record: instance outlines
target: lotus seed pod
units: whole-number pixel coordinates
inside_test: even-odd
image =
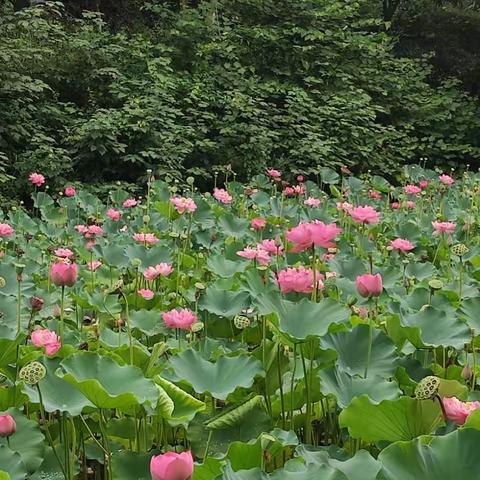
[[[465,255],[469,250],[467,246],[463,244],[457,244],[451,247],[451,249],[452,253],[457,256],[461,257]]]
[[[6,280],[5,278],[0,276],[0,288],[4,288],[6,285]]]
[[[135,267],[140,267],[142,263],[141,259],[137,258],[133,258],[135,259],[132,259],[132,265]]]
[[[143,218],[143,222],[145,223],[149,223],[150,221],[150,216],[148,215],[144,215]]]
[[[189,185],[193,185],[195,181],[194,177],[189,176],[188,178],[187,176],[186,183]]]
[[[251,322],[250,321],[249,317],[237,315],[234,319],[234,324],[236,328],[242,330],[249,327]]]
[[[191,327],[191,331],[194,333],[201,331],[204,327],[204,323],[202,322],[195,322]]]
[[[41,380],[46,376],[46,371],[45,367],[40,363],[36,361],[29,363],[20,370],[19,375],[20,379],[24,381],[26,384],[33,385],[37,384]]]
[[[196,282],[194,286],[195,286],[195,288],[199,290],[203,290],[205,289],[205,285],[203,283],[197,282]]]
[[[443,282],[441,280],[435,279],[433,279],[429,281],[429,287],[434,290],[439,290],[443,288],[444,286]]]
[[[440,384],[440,378],[433,376],[427,376],[420,381],[417,385],[414,393],[416,398],[420,400],[432,398],[437,395]]]

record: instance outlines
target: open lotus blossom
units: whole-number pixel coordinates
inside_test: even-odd
[[[281,293],[285,294],[290,292],[307,293],[312,293],[314,286],[314,280],[316,281],[318,289],[324,289],[323,280],[323,276],[317,271],[315,280],[314,279],[314,275],[312,269],[301,266],[297,268],[287,268],[279,271],[277,275],[277,282],[280,288]]]
[[[349,212],[353,209],[353,205],[347,202],[337,202],[336,205],[337,210],[346,212],[347,213],[351,213]]]
[[[429,184],[429,182],[427,180],[423,180],[419,182],[419,186],[423,189],[427,188]]]
[[[304,204],[311,207],[319,207],[321,202],[319,199],[312,197],[310,197],[305,200],[304,199]]]
[[[74,256],[74,252],[71,250],[67,248],[58,248],[54,250],[55,257],[56,256],[60,258],[66,258],[70,259]]]
[[[477,409],[480,408],[480,401],[464,402],[455,397],[445,397],[442,401],[445,412],[447,419],[458,425],[463,425],[470,414]]]
[[[42,174],[34,172],[29,175],[29,180],[34,186],[38,187],[42,186],[45,182],[45,178]]]
[[[183,214],[185,212],[194,213],[198,207],[192,198],[180,197],[173,197],[169,200],[179,214]]]
[[[138,294],[144,298],[145,300],[149,300],[153,299],[155,294],[152,290],[148,289],[139,289],[138,292]]]
[[[35,329],[31,334],[31,338],[32,344],[38,348],[45,347],[47,355],[52,355],[58,351],[61,347],[60,339],[55,332],[48,329]]]
[[[280,240],[279,239],[273,240],[275,239],[266,239],[261,242],[257,244],[257,249],[261,249],[266,251],[267,252],[272,255],[283,255],[284,253],[284,248]]]
[[[280,178],[281,176],[281,172],[275,169],[271,168],[269,169],[267,169],[267,173],[270,177],[275,178]]]
[[[68,197],[73,197],[76,195],[76,191],[74,187],[71,186],[67,186],[64,191],[65,196]]]
[[[348,213],[349,213],[355,223],[368,224],[377,224],[380,218],[380,214],[373,207],[366,205],[368,206],[360,206],[352,208]]]
[[[76,230],[83,235],[87,239],[93,238],[95,236],[100,236],[104,234],[104,232],[103,228],[98,225],[76,225]]]
[[[359,294],[363,297],[379,296],[383,290],[383,284],[381,275],[379,273],[373,274],[368,273],[356,277],[356,287]]]
[[[136,233],[132,235],[132,237],[135,241],[149,245],[153,245],[158,243],[159,242],[159,238],[157,238],[155,234],[151,233]]]
[[[193,458],[191,452],[187,451],[182,453],[170,452],[160,455],[151,457],[150,469],[152,480],[190,480],[193,474],[194,468]]]
[[[295,196],[300,196],[305,194],[306,193],[306,189],[304,185],[300,184],[293,186],[286,186],[283,191],[285,195],[290,197]]]
[[[258,231],[258,230],[262,230],[266,226],[267,222],[264,218],[255,218],[251,220],[251,224],[252,228]]]
[[[0,238],[6,238],[12,236],[14,232],[14,230],[10,225],[3,223],[1,223],[0,226]]]
[[[247,259],[252,260],[256,260],[261,265],[267,265],[271,260],[269,253],[262,248],[256,247],[247,247],[242,250],[235,252],[240,256]]]
[[[215,188],[214,191],[213,195],[215,199],[224,204],[229,204],[231,203],[233,199],[231,195],[224,189]]]
[[[135,207],[138,203],[138,201],[134,198],[128,198],[122,203],[123,208],[131,208]]]
[[[112,208],[111,208],[107,210],[106,215],[113,221],[119,221],[122,216],[122,212],[119,211]]]
[[[419,186],[413,185],[407,185],[403,187],[405,194],[415,195],[420,194],[422,190]]]
[[[197,322],[197,316],[189,309],[184,308],[179,310],[175,309],[162,313],[162,317],[165,324],[169,327],[173,328],[177,328],[185,330],[190,330],[192,325]]]
[[[88,262],[87,265],[88,270],[93,271],[97,270],[102,264],[102,262],[97,260],[93,260]]]
[[[66,286],[70,287],[73,286],[77,279],[78,275],[78,268],[76,264],[72,263],[65,259],[64,261],[60,261],[52,264],[50,268],[50,277],[52,281],[55,285],[64,287]]]
[[[330,248],[335,246],[334,240],[341,232],[341,230],[335,223],[327,224],[317,220],[309,223],[302,223],[286,232],[286,237],[293,245],[292,252],[302,252],[314,246],[317,246],[325,248]]]
[[[381,193],[375,190],[370,190],[369,193],[369,197],[373,199],[377,200],[381,199]]]
[[[403,253],[405,253],[415,248],[414,244],[408,240],[400,238],[398,238],[390,242],[390,247]]]
[[[392,209],[399,209],[400,207],[400,203],[398,202],[392,202],[390,206],[391,206]]]
[[[7,414],[4,414],[0,415],[0,437],[9,437],[15,433],[16,431],[16,423],[14,419],[11,415]]]
[[[455,183],[455,180],[450,176],[446,174],[443,174],[438,177],[440,182],[443,184],[447,185],[451,185]]]
[[[151,266],[146,269],[143,274],[145,278],[150,281],[154,280],[160,276],[169,276],[173,271],[173,266],[167,263],[161,263],[155,266]]]
[[[450,222],[445,222],[433,221],[432,224],[433,229],[434,227],[435,233],[448,233],[450,234],[455,232],[456,227],[456,223]]]

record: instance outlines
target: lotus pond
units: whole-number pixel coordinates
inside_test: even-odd
[[[184,184],[156,181],[148,171],[144,197],[135,198],[119,188],[102,201],[78,186],[50,195],[42,174],[31,174],[33,207],[12,209],[0,221],[0,479],[224,480],[392,480],[480,478],[480,466],[476,454],[480,440],[479,348],[480,338],[480,257],[479,212],[480,174],[468,172],[456,176],[410,166],[396,185],[371,174],[356,178],[344,169],[340,174],[325,168],[312,178],[290,177],[271,169],[244,185],[228,178],[210,194],[197,192],[190,177]]]

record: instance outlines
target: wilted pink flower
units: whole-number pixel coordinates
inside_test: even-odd
[[[421,188],[415,185],[410,185],[412,184],[404,186],[404,191],[406,194],[415,195],[421,193]]]
[[[378,273],[374,275],[368,273],[361,275],[357,276],[356,281],[356,287],[359,294],[363,297],[378,296],[382,293],[383,289],[383,284],[381,275]]]
[[[213,194],[214,198],[222,203],[226,204],[230,204],[231,203],[233,199],[231,195],[224,189],[215,188]]]
[[[139,289],[138,292],[138,294],[144,298],[145,300],[149,300],[153,299],[155,294],[154,293],[152,290],[148,289]]]
[[[153,245],[159,242],[159,240],[154,233],[136,233],[132,235],[132,237],[135,241],[150,245]]]
[[[55,285],[64,287],[65,286],[71,287],[76,282],[78,274],[78,269],[76,263],[71,263],[67,261],[61,261],[63,262],[52,263],[50,270],[50,276],[52,281]]]
[[[3,414],[5,415],[0,415],[0,437],[9,437],[15,433],[16,431],[16,423],[14,419],[11,415],[7,414]]]
[[[267,169],[267,173],[270,177],[275,178],[280,178],[281,176],[281,172],[275,169],[271,168],[272,169]]]
[[[58,351],[61,347],[60,339],[55,332],[48,329],[36,329],[31,334],[31,338],[32,344],[38,348],[45,347],[47,355],[52,355]]]
[[[94,271],[99,268],[102,264],[102,262],[97,260],[93,260],[95,261],[90,261],[87,263],[87,267],[89,269],[87,270]]]
[[[412,243],[408,240],[400,238],[398,238],[390,242],[390,246],[394,249],[402,252],[403,253],[407,252],[415,248],[414,244]]]
[[[353,209],[353,205],[347,202],[337,202],[336,206],[337,210],[346,212],[347,213],[351,213],[349,212]]]
[[[191,452],[187,451],[179,454],[175,452],[168,452],[164,454],[152,457],[150,464],[150,472],[153,480],[190,480],[193,474],[194,468],[193,458]]]
[[[261,242],[257,244],[257,249],[262,249],[269,253],[269,254],[276,255],[283,255],[284,251],[283,245],[279,239],[277,240],[270,239],[266,239]]]
[[[197,316],[193,312],[188,309],[184,308],[179,310],[174,309],[167,312],[162,313],[162,317],[164,321],[167,326],[173,328],[177,328],[185,330],[190,330],[192,325],[197,322]]]
[[[450,222],[442,222],[434,221],[433,220],[432,225],[436,233],[454,233],[456,228],[456,223]]]
[[[370,190],[369,192],[369,196],[370,198],[378,200],[381,199],[381,193],[377,191],[374,190]]]
[[[399,209],[400,207],[400,203],[398,202],[392,202],[391,204],[391,208],[394,209]]]
[[[68,186],[67,188],[66,186],[64,193],[66,197],[74,197],[76,195],[76,191],[74,187],[70,186]]]
[[[321,202],[320,201],[319,199],[312,197],[310,197],[305,200],[304,199],[304,204],[308,206],[315,207],[319,207]]]
[[[252,260],[257,260],[260,265],[267,265],[271,259],[269,253],[262,248],[256,247],[247,247],[242,250],[235,252],[240,256],[247,259]]]
[[[0,238],[5,238],[10,236],[14,233],[14,229],[9,225],[4,223],[1,223],[0,226]]]
[[[446,174],[443,174],[439,176],[439,178],[440,182],[446,185],[451,185],[456,182],[455,181],[452,177]]]
[[[419,186],[423,189],[428,187],[429,183],[427,180],[423,180],[419,182]]]
[[[111,220],[115,221],[119,221],[122,215],[123,214],[119,211],[112,208],[111,208],[107,210],[106,214]]]
[[[312,292],[314,284],[314,277],[312,269],[301,266],[297,268],[288,268],[281,270],[277,273],[277,282],[280,288],[281,293],[285,294],[290,292],[307,293]],[[317,288],[322,289],[324,286],[322,281],[323,277],[318,271],[316,275]]]
[[[45,177],[41,174],[34,172],[29,175],[29,179],[32,184],[38,187],[39,187],[45,183]]]
[[[467,402],[463,402],[455,397],[445,397],[442,401],[447,419],[458,425],[463,425],[468,417],[472,412],[480,407],[480,401]]]
[[[175,208],[179,214],[183,214],[186,211],[190,213],[192,213],[197,209],[197,205],[196,204],[192,198],[180,197],[173,197],[169,200]]]
[[[146,279],[150,281],[154,280],[160,276],[169,276],[173,272],[173,268],[170,264],[166,263],[161,263],[155,266],[151,266],[146,269],[143,274]]]
[[[368,206],[361,206],[355,207],[349,212],[352,218],[355,223],[372,224],[378,224],[380,215],[373,207],[366,205]]]
[[[58,248],[54,250],[55,257],[56,256],[60,258],[67,258],[69,259],[73,257],[74,256],[74,252],[71,250],[67,248]]]
[[[262,230],[266,226],[267,222],[264,218],[254,218],[253,220],[252,218],[251,224],[252,228],[253,228],[258,231],[258,230]]]
[[[415,203],[414,201],[406,201],[406,203],[405,203],[407,208],[410,209],[414,209],[416,204]]]

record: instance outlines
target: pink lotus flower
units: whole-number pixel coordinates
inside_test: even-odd
[[[282,270],[277,273],[277,282],[280,288],[281,293],[285,294],[291,292],[306,293],[310,293],[313,291],[314,281],[314,277],[312,269],[301,266],[297,268],[287,268]],[[322,283],[323,276],[317,272],[316,277],[317,288],[320,289],[324,288],[323,281]]]
[[[119,221],[122,215],[123,214],[119,211],[112,208],[111,208],[107,210],[106,215],[113,221]]]
[[[373,199],[377,200],[381,199],[381,193],[377,191],[374,190],[370,190],[369,193],[369,197]]]
[[[152,457],[150,465],[150,469],[152,480],[188,480],[192,477],[194,468],[193,458],[191,452],[187,451],[179,454],[174,452],[168,452],[164,454]]]
[[[414,209],[416,204],[414,203],[416,202],[410,201],[406,201],[406,207],[409,209]]]
[[[312,207],[319,207],[321,202],[320,201],[319,199],[312,197],[308,197],[304,202],[305,205]]]
[[[283,194],[287,196],[291,197],[295,196],[295,191],[293,187],[287,186],[286,186],[283,191]]]
[[[267,223],[267,221],[263,218],[255,218],[251,220],[251,227],[258,231],[264,229]]]
[[[9,237],[14,234],[14,230],[10,225],[3,223],[1,223],[0,226],[0,238],[4,238]]]
[[[346,213],[350,214],[351,210],[353,209],[353,205],[347,202],[337,202],[336,206],[337,210],[346,212]]]
[[[275,255],[283,255],[284,251],[283,245],[279,239],[275,240],[271,239],[266,239],[261,242],[257,244],[257,249],[261,249],[264,250],[270,254]]]
[[[355,223],[372,224],[376,224],[379,222],[380,214],[373,207],[366,205],[368,206],[361,206],[355,207],[349,212],[352,218]]]
[[[275,169],[271,168],[272,169],[267,169],[267,173],[270,177],[275,178],[280,178],[281,176],[281,172]]]
[[[50,272],[50,277],[52,281],[55,285],[64,287],[66,286],[70,287],[73,286],[77,279],[78,273],[78,269],[76,263],[71,263],[67,260],[51,264]]]
[[[296,180],[299,182],[303,182],[305,179],[303,175],[297,175]]]
[[[427,188],[429,184],[429,182],[427,180],[423,180],[419,182],[419,186],[423,189]]]
[[[71,250],[67,248],[58,248],[54,250],[55,257],[56,256],[60,258],[66,258],[70,259],[74,256],[74,252]]]
[[[356,287],[359,294],[363,297],[379,296],[383,290],[383,284],[381,275],[378,273],[374,275],[368,273],[356,277]]]
[[[91,238],[95,236],[95,235],[99,236],[104,234],[104,232],[103,228],[97,225],[76,225],[75,229],[80,233],[86,238]]]
[[[415,195],[421,193],[422,189],[419,187],[415,185],[407,185],[405,186],[404,187],[404,191],[406,194]]]
[[[190,310],[185,308],[179,310],[175,309],[162,313],[162,317],[165,324],[169,327],[173,328],[177,328],[185,330],[190,330],[192,325],[197,322],[197,316]]]
[[[146,244],[151,245],[157,244],[159,241],[155,234],[151,233],[136,233],[132,235],[132,237],[135,241]]]
[[[93,260],[88,262],[87,265],[88,270],[93,271],[97,270],[102,264],[102,262],[97,260]]]
[[[29,179],[31,183],[37,187],[38,187],[42,186],[45,182],[45,177],[41,174],[34,172],[29,175]]]
[[[192,213],[197,209],[197,205],[196,204],[192,198],[178,197],[173,197],[169,200],[175,208],[179,214],[183,214],[186,211],[190,213]]]
[[[229,204],[231,203],[233,199],[231,195],[224,189],[215,188],[213,194],[214,198],[224,204]]]
[[[38,348],[45,347],[47,355],[52,355],[58,351],[61,347],[60,339],[55,332],[47,329],[36,329],[31,334],[31,338],[32,344]]]
[[[74,187],[70,186],[69,186],[65,188],[64,193],[66,197],[74,197],[76,195],[76,191]]]
[[[125,208],[130,208],[135,207],[138,203],[138,201],[137,200],[133,198],[129,198],[124,201],[122,205],[124,209]]]
[[[391,206],[392,209],[399,209],[400,207],[400,203],[398,202],[392,202],[390,206]]]
[[[11,415],[7,414],[3,414],[5,415],[0,415],[0,437],[9,437],[15,433],[16,431],[16,423],[14,419]]]
[[[463,425],[468,417],[472,412],[480,407],[480,401],[467,402],[463,402],[455,397],[445,397],[442,401],[445,411],[447,419],[458,425]]]
[[[408,240],[400,238],[398,238],[390,242],[390,246],[394,249],[399,251],[403,253],[405,253],[415,248],[414,244],[412,243]]]
[[[443,174],[439,176],[439,178],[440,182],[446,185],[451,185],[455,183],[455,180],[450,176],[446,174]]]
[[[291,252],[301,252],[306,250],[315,245],[325,248],[331,248],[335,246],[335,244],[332,240],[341,233],[341,229],[337,227],[335,223],[327,224],[317,220],[310,223],[302,223],[286,232],[286,239],[294,244]]]
[[[432,225],[435,231],[435,233],[448,233],[450,234],[455,232],[456,227],[456,223],[450,222],[442,222],[434,221],[433,220]]]
[[[255,247],[247,247],[242,250],[235,252],[240,256],[247,259],[252,260],[257,260],[260,265],[267,265],[271,260],[270,256],[268,252],[261,248]]]
[[[150,300],[154,298],[154,294],[155,295],[153,291],[149,289],[139,289],[137,293],[141,296],[146,300]]]
[[[155,266],[151,266],[146,269],[143,274],[145,278],[150,281],[154,280],[160,276],[169,276],[173,272],[173,268],[170,264],[166,263],[161,263]]]

